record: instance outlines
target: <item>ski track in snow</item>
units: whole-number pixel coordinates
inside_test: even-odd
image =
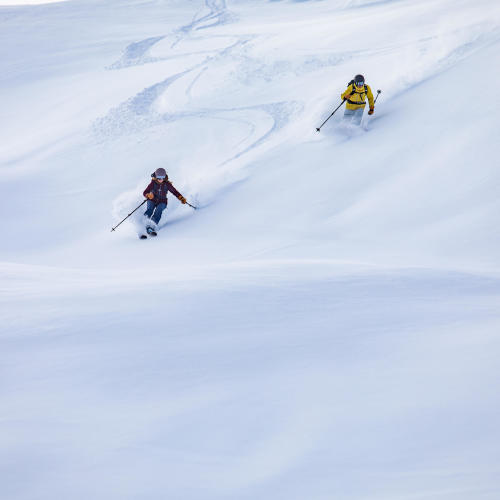
[[[176,36],[176,40],[172,43],[171,48],[173,48],[194,31],[202,29],[212,28],[235,21],[235,17],[228,10],[225,0],[206,0],[206,6],[210,12],[200,17],[196,14],[190,23],[175,30]],[[170,59],[168,57],[149,57],[148,53],[152,47],[162,40],[166,38],[167,34],[162,36],[152,37],[132,43],[126,47],[121,59],[110,65],[108,69],[120,69],[132,66],[137,66]],[[211,52],[209,51],[199,50],[196,54]],[[173,55],[171,58],[180,57]],[[207,26],[205,22],[211,22]]]
[[[277,102],[247,107],[190,111],[162,114],[155,112],[154,105],[158,98],[164,94],[168,87],[179,79],[201,69],[199,73],[186,88],[185,93],[189,97],[193,87],[211,62],[220,60],[232,56],[234,49],[241,47],[253,40],[253,36],[241,35],[238,41],[214,52],[205,50],[183,54],[188,56],[203,53],[209,53],[205,60],[179,73],[173,75],[145,89],[109,112],[106,116],[97,120],[92,127],[98,138],[111,138],[125,134],[136,133],[165,122],[172,122],[187,118],[221,118],[242,123],[249,123],[239,118],[231,118],[231,113],[237,114],[249,110],[259,110],[268,114],[274,121],[269,130],[259,137],[253,139],[252,143],[239,152],[222,162],[221,166],[239,158],[266,141],[276,132],[284,128],[289,121],[303,108],[300,102]],[[193,31],[212,28],[234,21],[235,17],[228,11],[225,0],[206,0],[206,6],[211,12],[200,17],[196,14],[190,24],[181,27],[176,41],[172,44],[172,48]],[[151,57],[148,54],[151,48],[166,37],[166,35],[148,38],[126,46],[123,57],[108,68],[114,70],[156,62],[168,59]],[[255,133],[256,125],[251,123],[251,131],[247,138],[241,139],[240,144],[245,142]],[[311,68],[320,66],[315,61],[306,64]],[[261,75],[261,68],[256,70]]]
[[[206,6],[210,11],[209,13],[201,17],[196,14],[190,24],[180,27],[179,31],[184,34],[188,34],[192,31],[211,28],[232,22],[235,20],[235,16],[228,11],[226,0],[206,0]]]
[[[110,65],[108,69],[120,69],[132,66],[136,66],[158,61],[158,58],[152,58],[147,56],[147,52],[157,43],[165,38],[165,36],[159,36],[155,37],[151,37],[131,44],[127,46],[121,59]]]

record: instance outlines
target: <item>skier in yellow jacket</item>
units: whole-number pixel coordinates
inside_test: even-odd
[[[353,80],[349,84],[347,90],[341,94],[341,98],[346,100],[346,106],[344,114],[344,120],[359,125],[361,122],[367,98],[370,108],[367,114],[372,115],[374,111],[374,98],[370,87],[365,82],[363,75],[356,75]]]

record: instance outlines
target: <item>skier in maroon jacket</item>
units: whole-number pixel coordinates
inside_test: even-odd
[[[167,195],[169,191],[178,198],[181,203],[186,204],[186,199],[179,193],[168,179],[168,176],[164,168],[158,168],[152,175],[152,180],[142,194],[147,198],[147,209],[144,215],[156,224],[158,224],[161,218],[163,210],[167,207]],[[149,226],[146,229],[149,234],[155,233],[153,227]]]

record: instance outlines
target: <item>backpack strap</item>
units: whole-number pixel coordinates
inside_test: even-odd
[[[348,86],[352,84],[353,92],[359,95],[361,95],[365,94],[366,95],[362,98],[365,99],[361,102],[358,102],[352,101],[349,99],[347,99],[347,102],[354,105],[365,105],[366,103],[367,90],[367,86],[368,85],[364,84],[364,91],[360,92],[357,91],[356,88],[354,80],[351,80],[348,84]]]

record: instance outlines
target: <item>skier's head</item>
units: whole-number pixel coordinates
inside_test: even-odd
[[[365,83],[365,80],[363,75],[359,74],[354,77],[354,82],[357,88],[358,87],[363,87]]]
[[[164,180],[168,180],[168,176],[164,168],[158,168],[154,173],[154,178],[160,182],[163,182]]]

